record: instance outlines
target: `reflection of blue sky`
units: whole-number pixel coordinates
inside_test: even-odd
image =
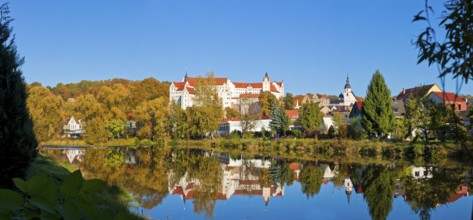
[[[301,191],[301,187],[300,183],[296,182],[294,184],[285,188],[285,197],[272,197],[267,206],[265,204],[261,196],[241,196],[243,195],[232,196],[229,200],[216,202],[214,219],[326,219],[370,219],[367,205],[363,199],[363,194],[357,194],[353,192],[350,198],[350,203],[348,206],[347,197],[343,187],[339,188],[333,186],[333,183],[323,184],[318,195],[308,199]],[[150,216],[154,219],[185,219],[205,219],[204,214],[197,216],[195,215],[192,200],[184,202],[179,196],[168,195],[164,200],[162,204],[152,210],[145,211],[144,214]],[[470,196],[461,198],[455,202],[447,205],[441,205],[431,213],[432,219],[470,219],[473,197]],[[393,200],[393,207],[387,219],[418,219],[418,215],[412,211],[409,205],[405,202],[401,196]]]

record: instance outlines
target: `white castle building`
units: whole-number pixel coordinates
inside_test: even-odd
[[[271,82],[267,73],[266,73],[262,82],[249,83],[239,82],[233,82],[227,78],[214,78],[213,82],[213,86],[215,86],[222,103],[223,108],[236,106],[240,104],[240,99],[248,94],[259,95],[261,92],[268,91],[275,95],[277,99],[284,97],[284,82]],[[180,105],[184,109],[194,105],[194,99],[196,92],[196,85],[198,78],[187,77],[187,73],[181,82],[173,82],[170,86],[170,101],[173,101]]]

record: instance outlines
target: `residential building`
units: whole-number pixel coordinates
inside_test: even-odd
[[[400,100],[404,102],[404,103],[411,97],[416,97],[420,98],[428,96],[431,92],[442,92],[442,91],[439,86],[438,86],[435,84],[431,84],[429,85],[419,86],[417,87],[405,89],[405,88],[397,95],[396,100]]]
[[[243,132],[243,129],[245,125],[247,130],[246,132],[260,132],[264,129],[266,131],[270,131],[271,129],[269,125],[270,121],[271,121],[269,117],[263,117],[262,119],[256,120],[246,120],[248,121],[243,120],[243,122],[240,118],[236,118],[226,119],[220,123],[218,129],[219,134],[225,136],[229,135],[231,132],[236,131]]]
[[[203,80],[208,80],[211,86],[215,87],[221,100],[223,108],[229,107],[233,107],[239,104],[239,100],[244,96],[248,94],[258,95],[263,92],[267,91],[272,93],[277,99],[284,97],[284,82],[271,82],[267,72],[261,82],[248,83],[244,82],[233,82],[227,78],[215,78],[211,81],[207,78],[200,78]],[[194,99],[196,94],[196,88],[199,78],[198,78],[187,77],[187,73],[181,82],[172,82],[169,89],[170,91],[170,101],[173,101],[180,105],[183,109],[195,105]]]
[[[437,103],[443,103],[447,106],[451,106],[455,111],[464,111],[468,110],[466,100],[459,96],[453,93],[447,92],[433,92],[428,95],[430,99]]]
[[[75,119],[72,115],[72,117],[67,119],[66,122],[66,123],[63,127],[63,133],[69,138],[79,138],[84,132],[85,134],[85,130],[83,127],[81,120],[75,120]]]

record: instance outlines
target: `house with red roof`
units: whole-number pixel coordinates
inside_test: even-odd
[[[429,98],[435,102],[440,104],[441,103],[445,104],[446,106],[450,106],[456,111],[464,111],[468,110],[466,100],[462,97],[450,92],[433,92],[428,95]]]
[[[223,108],[232,107],[239,104],[241,98],[245,98],[246,95],[250,95],[257,96],[261,93],[267,91],[276,96],[277,99],[284,97],[284,82],[271,82],[267,72],[261,82],[233,82],[227,78],[203,78],[197,77],[197,78],[185,76],[181,82],[172,82],[169,89],[170,93],[170,102],[174,101],[184,109],[199,103],[194,103],[194,99],[199,80],[207,80],[207,84],[211,85],[217,90],[219,98],[221,99]]]
[[[79,138],[84,132],[85,134],[85,130],[83,127],[81,120],[76,120],[72,115],[71,117],[66,119],[66,123],[63,126],[63,133],[69,138]]]

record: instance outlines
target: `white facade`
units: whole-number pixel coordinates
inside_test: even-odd
[[[76,121],[74,117],[72,116],[66,123],[63,127],[63,132],[70,138],[76,138],[80,136],[81,134],[85,133],[85,130],[83,128],[81,120]]]
[[[242,132],[243,131],[242,124],[241,120],[237,119],[233,120],[234,119],[230,119],[220,123],[218,130],[221,135],[229,135],[231,132],[236,131]],[[261,132],[263,128],[265,131],[270,131],[271,129],[269,125],[271,120],[269,119],[262,119],[260,120],[255,120],[250,123],[254,123],[254,125],[252,129],[247,131],[248,132]]]
[[[271,82],[267,73],[266,72],[262,82],[256,83],[245,83],[233,82],[227,78],[214,78],[213,86],[215,87],[222,102],[222,107],[224,108],[239,104],[239,100],[243,94],[254,94],[258,95],[264,91],[268,91],[275,95],[277,99],[284,97],[284,82]],[[170,86],[170,101],[173,101],[180,105],[184,109],[194,105],[194,99],[197,80],[199,78],[191,78],[186,75],[181,82],[173,82]]]

